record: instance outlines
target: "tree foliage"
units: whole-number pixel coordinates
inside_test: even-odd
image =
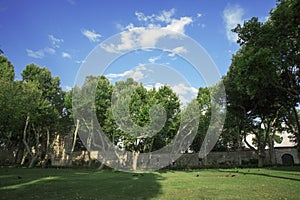
[[[283,129],[284,123],[299,121],[286,118],[287,114],[291,110],[295,112],[299,102],[299,84],[298,80],[299,66],[299,28],[298,24],[299,12],[296,11],[299,6],[299,1],[295,0],[284,0],[279,2],[278,6],[271,11],[269,20],[264,23],[259,22],[257,18],[253,18],[247,21],[242,25],[238,25],[233,31],[238,34],[238,42],[241,46],[240,50],[233,56],[231,65],[225,79],[225,83],[229,107],[234,114],[242,119],[240,123],[243,128],[243,134],[244,140],[247,144],[246,138],[247,134],[254,134],[259,158],[259,165],[262,166],[265,155],[265,147],[268,145],[272,150],[276,136],[275,132]],[[293,115],[297,118],[298,114]],[[294,133],[298,136],[300,133]]]

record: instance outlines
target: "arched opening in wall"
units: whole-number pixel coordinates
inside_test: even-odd
[[[281,158],[282,158],[282,164],[285,165],[294,165],[294,159],[292,155],[290,154],[283,154]]]

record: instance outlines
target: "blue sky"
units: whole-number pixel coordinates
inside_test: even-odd
[[[64,89],[68,89],[73,86],[79,68],[91,51],[102,42],[113,35],[124,31],[149,29],[152,25],[156,28],[170,28],[190,37],[200,44],[211,57],[217,66],[221,75],[225,75],[230,63],[232,54],[239,48],[235,42],[236,36],[229,30],[239,23],[254,16],[265,22],[269,13],[270,9],[275,7],[277,1],[273,0],[263,1],[259,0],[249,1],[227,0],[214,0],[210,1],[198,0],[183,1],[179,0],[150,1],[146,0],[118,1],[112,0],[108,1],[58,0],[50,1],[0,0],[0,47],[15,67],[16,78],[20,80],[20,74],[26,65],[32,63],[49,68],[52,74],[61,78],[61,84]],[[141,66],[148,64],[161,64],[171,68],[175,66],[178,73],[185,74],[190,86],[185,85],[181,88],[195,92],[194,88],[198,88],[202,83],[194,74],[192,70],[187,70],[183,60],[166,52],[154,51],[150,52],[141,52],[138,57],[136,52],[126,58],[120,58],[105,72],[113,82],[115,78],[123,78],[129,75],[135,77],[143,72]],[[175,87],[179,88],[180,83]]]

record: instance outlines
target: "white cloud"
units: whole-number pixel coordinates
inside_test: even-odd
[[[170,86],[167,84],[165,84],[158,82],[154,84],[147,83],[149,84],[142,85],[148,90],[155,88],[153,89],[158,90],[164,86]]]
[[[244,11],[240,6],[236,5],[234,6],[228,6],[224,9],[223,14],[223,19],[225,23],[226,29],[226,33],[227,39],[231,42],[236,42],[238,38],[237,34],[232,32],[231,30],[237,26],[237,24],[241,24],[243,23],[243,19],[242,18],[244,14]]]
[[[134,80],[138,82],[142,82],[144,86],[147,90],[154,88],[158,90],[165,85],[170,87],[178,96],[182,106],[184,106],[197,96],[198,91],[199,90],[194,87],[190,86],[188,83],[184,82],[180,82],[178,83],[174,82],[169,84],[168,80],[152,78],[152,75],[157,76],[157,71],[154,70],[150,68],[147,68],[147,66],[140,64],[139,66],[133,69],[120,73],[112,73],[105,75],[110,81],[116,81],[120,80],[119,78],[125,79],[130,77],[134,79]]]
[[[177,54],[187,53],[186,52],[188,51],[182,46],[178,46],[180,47],[177,47],[173,49],[172,48],[172,52],[168,54],[168,56],[173,57]]]
[[[105,75],[109,80],[111,80],[113,79],[126,77],[127,78],[131,77],[132,78],[136,81],[138,81],[144,78],[144,73],[142,72],[146,70],[146,67],[142,64],[139,65],[139,66],[134,69],[126,71],[122,73],[112,73]]]
[[[157,91],[158,90],[162,87],[166,85],[167,84],[160,83],[156,83],[154,87]]]
[[[184,85],[186,84],[180,83],[172,86],[169,85],[172,90],[177,94],[182,105],[184,106],[188,103],[194,98],[196,98],[198,91],[196,88],[189,86]],[[168,84],[159,83],[159,82],[153,85],[149,84],[143,86],[148,90],[154,88],[157,90],[158,90],[162,87]]]
[[[60,47],[60,43],[61,43],[65,40],[57,38],[56,37],[52,35],[48,35],[48,37],[52,44],[53,48],[59,48]]]
[[[173,7],[171,10],[167,11],[163,10],[161,14],[157,16],[156,15],[156,20],[167,23],[170,23],[172,21],[172,17],[175,13],[175,9]]]
[[[73,89],[71,88],[73,87],[66,85],[64,87],[63,85],[63,90],[67,92]]]
[[[56,37],[52,35],[48,35],[48,39],[49,39],[51,43],[51,47],[46,47],[42,49],[40,49],[36,51],[30,49],[26,49],[26,52],[29,57],[41,59],[48,55],[52,55],[56,53],[56,49],[60,47],[60,44],[65,40],[57,38]]]
[[[172,24],[167,25],[166,29],[172,31],[178,32],[184,34],[185,30],[185,26],[189,24],[193,21],[191,17],[182,17],[179,19],[173,19],[171,23]]]
[[[270,16],[262,16],[264,17],[260,17],[258,18],[260,22],[267,22],[269,20]]]
[[[45,47],[43,51],[46,53],[51,54],[55,54],[56,50],[52,48],[48,47]]]
[[[124,29],[126,31],[121,33],[121,39],[120,37],[121,42],[118,44],[111,44],[101,45],[102,48],[109,52],[117,53],[138,48],[142,48],[153,47],[157,42],[160,38],[172,35],[177,35],[178,33],[183,34],[185,33],[185,27],[194,21],[189,17],[182,17],[178,19],[172,18],[175,12],[175,9],[171,9],[170,11],[164,11],[159,15],[154,14],[147,16],[140,12],[136,12],[137,19],[143,22],[147,22],[145,26],[136,26],[130,22]],[[161,22],[166,23],[164,27],[160,24]]]
[[[179,99],[181,103],[183,106],[190,102],[191,100],[197,96],[198,90],[196,88],[189,86],[184,85],[186,84],[180,83],[171,87],[174,92],[179,96]]]
[[[155,63],[157,60],[161,59],[161,56],[153,56],[155,57],[151,57],[147,60],[151,63]]]
[[[70,54],[66,52],[62,52],[61,56],[64,58],[68,58],[71,59],[72,58]]]
[[[190,102],[191,102],[192,99],[186,97],[181,95],[179,95],[179,98],[181,105],[185,106],[186,105]]]
[[[172,17],[175,13],[175,9],[173,8],[168,11],[164,10],[157,15],[156,14],[148,15],[148,16],[141,12],[135,12],[135,14],[138,20],[144,22],[148,22],[153,23],[159,21],[159,22],[170,23],[172,21]]]
[[[197,89],[193,87],[188,86],[184,85],[186,84],[180,83],[179,84],[172,86],[173,91],[178,94],[180,95],[184,95],[189,93],[196,94],[197,94],[198,90]]]
[[[147,16],[143,13],[141,12],[135,12],[136,18],[137,16],[138,21],[144,21],[145,22],[150,21],[154,21],[155,15]]]
[[[44,47],[46,48],[35,51],[28,49],[26,49],[27,54],[29,57],[41,59],[45,57],[48,54],[55,54],[56,50],[55,52],[55,49],[48,47]]]
[[[88,30],[84,29],[81,31],[84,36],[88,38],[91,42],[99,42],[100,40],[101,35],[97,33],[93,30]]]
[[[84,60],[76,60],[75,63],[80,64],[84,63],[86,61]]]
[[[40,58],[38,59],[44,58],[45,55],[43,50],[34,51],[29,49],[26,49],[27,54],[29,57],[36,58]]]

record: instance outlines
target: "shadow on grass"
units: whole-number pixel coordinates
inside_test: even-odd
[[[217,171],[222,172],[235,174],[252,175],[262,176],[267,177],[281,179],[296,181],[299,181],[300,183],[300,174],[296,174],[294,175],[298,175],[299,178],[295,178],[287,176],[283,176],[286,175],[292,175],[290,174],[283,174],[279,175],[271,173],[265,172],[265,173],[253,171],[251,170],[245,171],[244,169],[243,171],[237,170],[221,170],[221,169]],[[286,171],[291,171],[289,170],[283,170]],[[276,170],[278,170],[277,168]]]
[[[0,179],[0,199],[33,199],[42,198],[43,200],[50,199],[145,199],[145,200],[154,198],[161,194],[161,185],[157,182],[163,178],[157,173],[140,174],[106,171],[78,170],[54,169],[18,169],[13,169],[15,170],[9,173],[14,173],[14,176],[7,176]],[[1,174],[4,171],[0,170]]]
[[[273,170],[280,171],[295,172],[300,172],[300,165],[295,165],[297,166],[276,166],[268,168],[268,169]]]

